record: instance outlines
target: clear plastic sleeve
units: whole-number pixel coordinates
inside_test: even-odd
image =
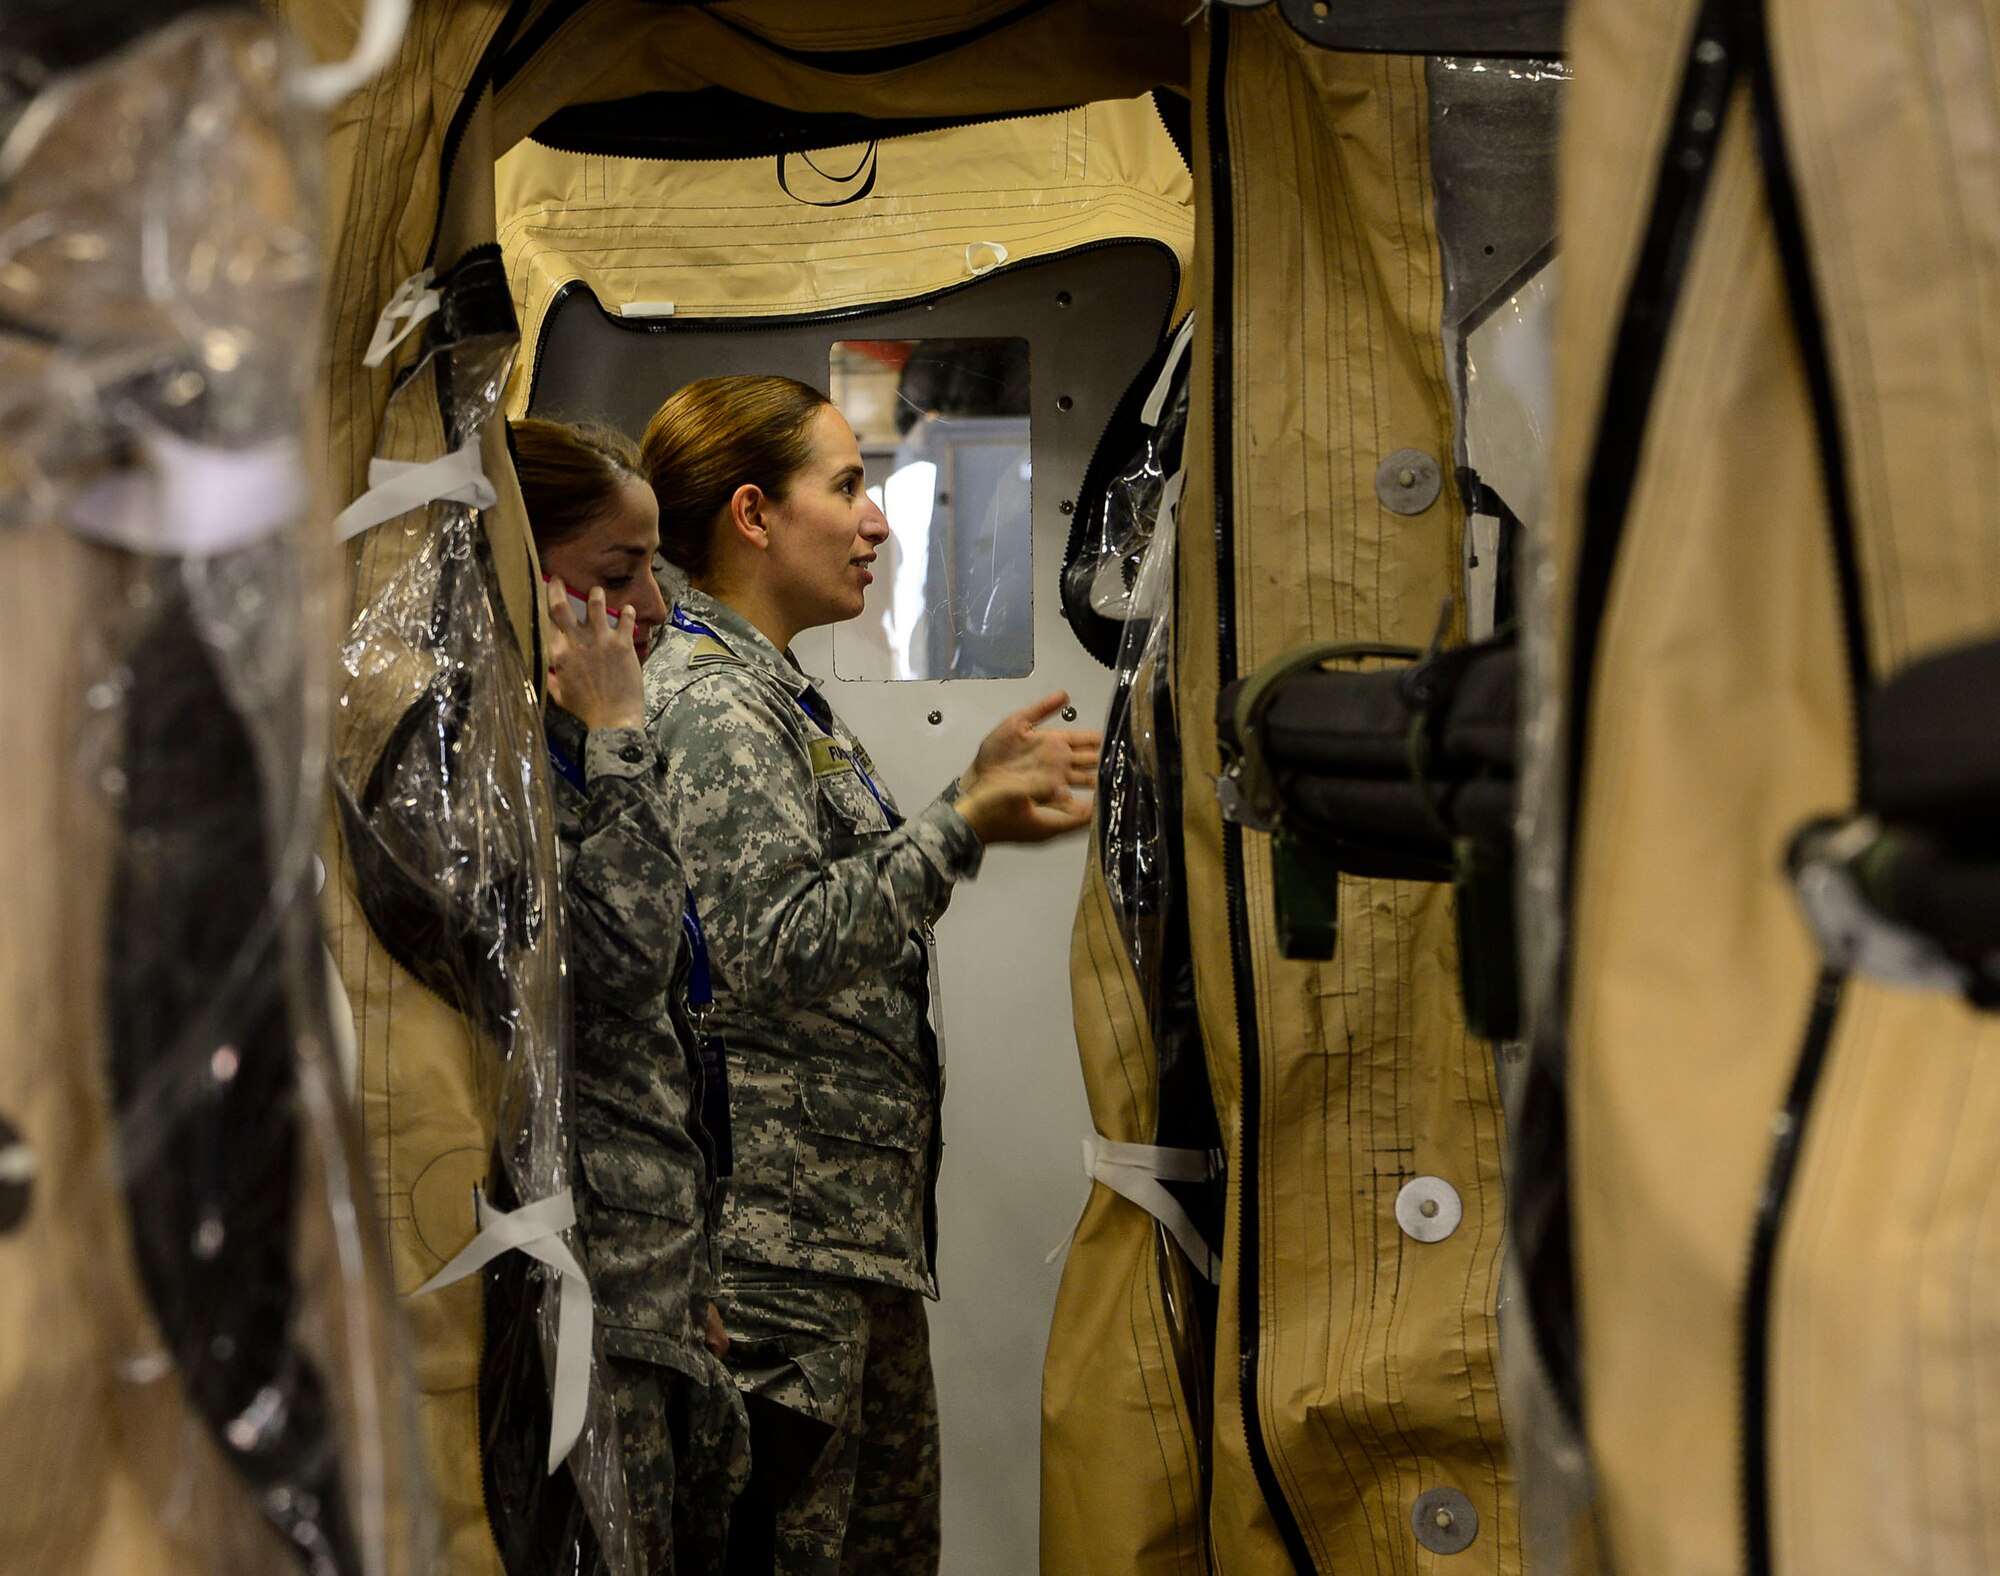
[[[313,883],[325,760],[329,545],[299,456],[319,290],[312,124],[297,108],[285,38],[254,12],[94,4],[6,17],[8,95],[0,103],[0,551],[20,607],[0,634],[18,690],[5,783],[8,938],[0,981],[0,1451],[11,1477],[0,1503],[0,1564],[38,1571],[401,1573],[427,1569],[430,1532],[387,1269],[336,1057]]]
[[[357,609],[342,650],[334,782],[345,852],[373,933],[404,968],[468,1019],[491,1066],[484,1084],[495,1091],[495,1146],[483,1202],[506,1213],[557,1200],[572,1185],[569,1024],[551,792],[534,682],[520,657],[478,507],[447,498],[374,527],[401,536],[398,564]],[[481,1462],[489,1521],[509,1572],[635,1571],[615,1425],[592,1352],[583,1432],[558,1471],[547,1470],[553,1413],[561,1413],[564,1342],[580,1339],[561,1273],[535,1257],[512,1250],[486,1267],[480,1392]],[[472,449],[497,413],[517,338],[498,249],[474,251],[436,285],[441,298],[414,359],[399,375],[382,427],[406,465]],[[409,450],[441,430],[442,448],[413,457]],[[581,1264],[573,1227],[559,1238]],[[469,1238],[477,1225],[469,1199],[463,1226]]]
[[[1100,510],[1098,577],[1106,586],[1099,611],[1120,623],[1114,694],[1107,715],[1098,787],[1098,844],[1106,885],[1145,1005],[1156,1073],[1155,1146],[1219,1155],[1221,1147],[1195,1001],[1181,850],[1182,758],[1172,700],[1173,607],[1176,529],[1192,359],[1186,352],[1191,327],[1184,326],[1156,384],[1139,443],[1108,484]],[[1176,1353],[1184,1365],[1182,1395],[1199,1412],[1207,1406],[1215,1317],[1214,1286],[1190,1267],[1170,1230],[1161,1225],[1154,1233]],[[1214,1255],[1221,1251],[1223,1191],[1219,1172],[1200,1182],[1164,1181]]]

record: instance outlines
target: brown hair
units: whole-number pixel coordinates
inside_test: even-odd
[[[638,448],[626,434],[610,427],[527,418],[509,424],[510,447],[537,550],[542,554],[582,534],[616,510],[622,490],[633,481],[645,482]]]
[[[642,445],[642,461],[658,501],[662,555],[694,580],[710,573],[715,526],[738,487],[752,483],[778,501],[812,457],[811,426],[820,409],[831,404],[824,393],[792,378],[772,375],[737,375],[704,379],[685,385],[668,398],[649,422]]]

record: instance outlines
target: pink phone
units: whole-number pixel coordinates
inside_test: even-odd
[[[590,605],[587,597],[579,596],[574,588],[563,582],[564,588],[572,612],[579,624],[588,624]],[[620,624],[620,613],[617,608],[607,607],[607,620],[615,630]],[[556,577],[545,574],[541,577],[545,585],[556,584]]]

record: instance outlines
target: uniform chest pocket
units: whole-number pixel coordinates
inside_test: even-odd
[[[809,1074],[801,1082],[803,1118],[792,1199],[793,1233],[799,1240],[859,1247],[903,1259],[922,1253],[924,1178],[933,1113],[929,1101],[913,1091],[835,1075]]]

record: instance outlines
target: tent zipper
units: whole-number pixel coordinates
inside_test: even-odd
[[[494,82],[508,46],[534,6],[535,0],[514,0],[484,48],[447,128],[440,156],[437,208],[425,261],[435,266],[456,159],[470,122],[484,93]]]
[[[1051,253],[1034,255],[919,295],[825,310],[776,314],[711,317],[617,318],[604,314],[621,331],[646,334],[668,334],[697,331],[750,333],[781,330],[812,324],[856,321],[935,303],[990,280],[1000,274],[1069,260],[1079,256],[1115,247],[1144,246],[1165,252],[1174,268],[1174,297],[1179,295],[1180,263],[1170,246],[1151,237],[1131,236],[1100,239]],[[587,281],[572,278],[557,289],[543,313],[533,352],[528,389],[531,410],[543,361],[547,327],[561,304],[576,290],[590,291]]]
[[[1740,39],[1753,99],[1757,145],[1794,329],[1810,395],[1836,576],[1846,672],[1853,798],[1861,797],[1863,748],[1860,699],[1873,681],[1856,528],[1825,321],[1811,264],[1800,200],[1787,149],[1772,54],[1765,0],[1740,0]],[[1816,982],[1806,1031],[1783,1109],[1775,1120],[1765,1185],[1758,1199],[1743,1309],[1741,1393],[1743,1526],[1746,1576],[1769,1576],[1774,1569],[1769,1410],[1773,1384],[1772,1333],[1778,1251],[1801,1152],[1839,1017],[1845,976],[1826,966]]]
[[[1296,1572],[1318,1571],[1296,1516],[1278,1480],[1261,1421],[1258,1375],[1261,1314],[1258,1210],[1261,1079],[1241,826],[1225,819],[1222,825],[1226,902],[1239,1065],[1239,1139],[1236,1172],[1230,1192],[1238,1209],[1237,1352],[1240,1412],[1247,1456],[1267,1509]],[[1233,365],[1230,340],[1233,321],[1233,195],[1227,117],[1228,51],[1231,12],[1212,7],[1208,15],[1212,38],[1206,108],[1213,288],[1210,333],[1218,684],[1225,687],[1238,677],[1233,546]]]

